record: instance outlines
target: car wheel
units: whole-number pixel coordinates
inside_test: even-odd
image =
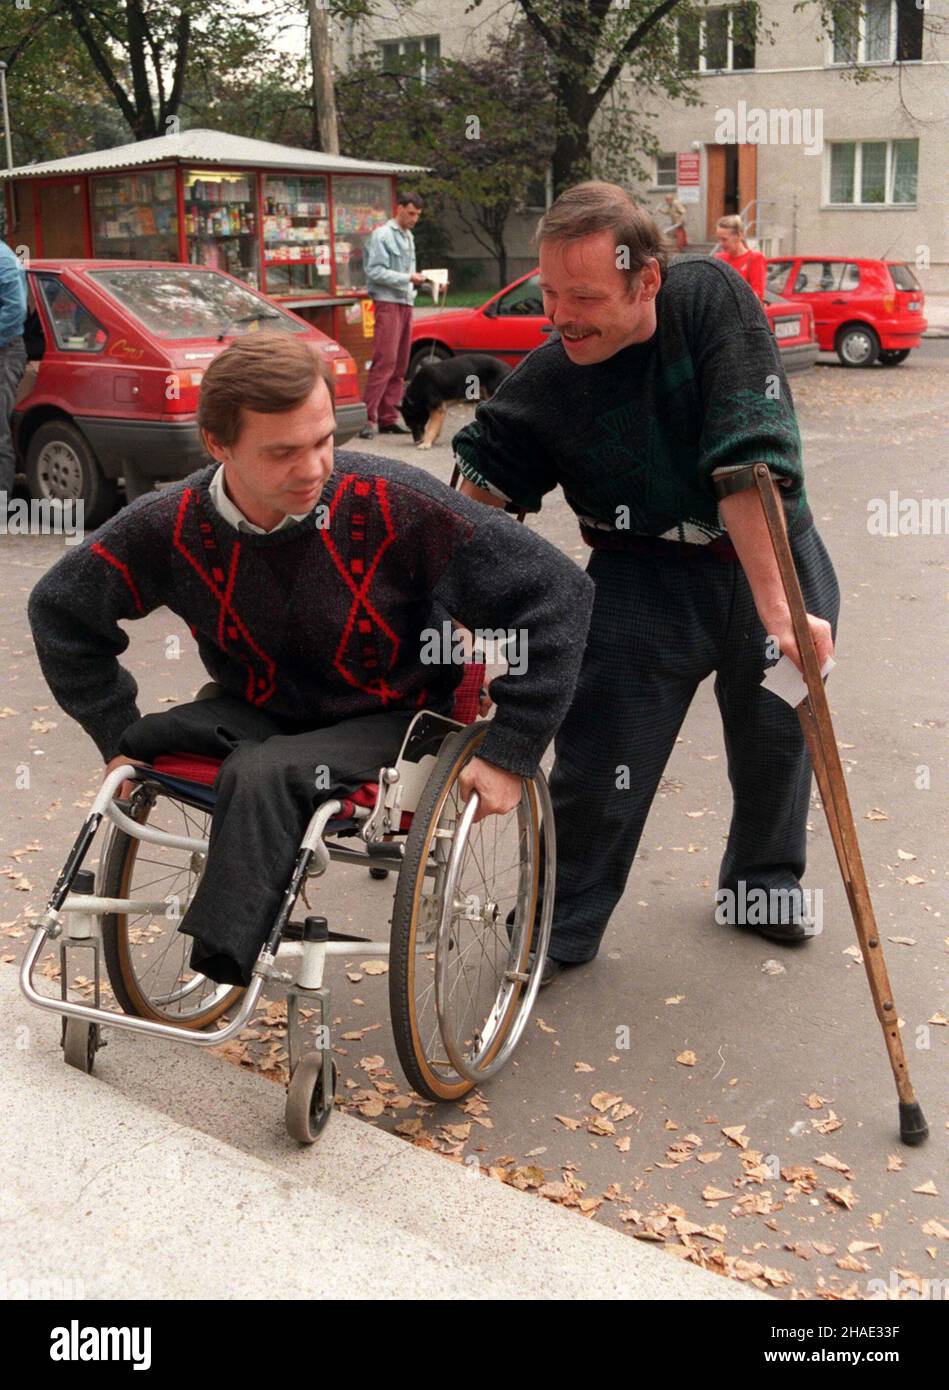
[[[847,367],[869,367],[875,363],[880,353],[880,344],[879,339],[873,329],[863,324],[854,324],[842,329],[836,338],[835,349],[842,364]]]
[[[453,355],[448,349],[439,344],[427,344],[416,348],[411,355],[405,379],[409,381],[413,378],[419,367],[430,361],[444,361]]]
[[[910,354],[909,348],[902,350],[881,350],[878,358],[883,366],[893,366],[898,365],[907,359]]]
[[[35,432],[29,442],[26,459],[26,474],[31,496],[40,499],[83,501],[83,525],[90,529],[99,525],[111,515],[115,507],[117,492],[115,483],[105,477],[92,450],[78,429],[66,420],[54,420],[41,425]]]

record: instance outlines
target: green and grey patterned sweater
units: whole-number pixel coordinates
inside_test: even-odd
[[[813,523],[804,492],[800,437],[792,397],[763,308],[745,281],[723,262],[705,257],[686,257],[673,261],[656,300],[658,329],[648,341],[625,348],[600,364],[572,364],[557,333],[528,355],[452,441],[460,471],[474,483],[502,495],[526,511],[539,511],[543,496],[559,484],[579,520],[584,538],[593,546],[608,532],[705,543],[723,534],[711,477],[719,469],[764,461],[781,483],[788,524],[793,534]]]

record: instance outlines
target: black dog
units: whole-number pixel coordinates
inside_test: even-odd
[[[423,363],[416,372],[405,391],[401,406],[403,419],[411,431],[417,447],[429,450],[437,440],[443,425],[448,404],[488,399],[512,369],[495,357],[480,353],[471,353]]]

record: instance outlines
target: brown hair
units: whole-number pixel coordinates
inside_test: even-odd
[[[207,366],[201,384],[196,423],[227,448],[237,442],[242,426],[241,407],[264,413],[277,413],[293,409],[307,399],[322,378],[335,408],[335,382],[331,366],[312,339],[284,332],[255,332],[237,339]]]
[[[544,240],[572,241],[603,230],[613,232],[615,247],[628,248],[630,265],[623,270],[631,287],[634,278],[651,257],[659,263],[661,280],[666,279],[668,255],[663,235],[652,217],[636,203],[630,194],[619,185],[593,179],[565,190],[538,221],[533,242],[538,248]]]

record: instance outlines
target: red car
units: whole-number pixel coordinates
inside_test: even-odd
[[[538,269],[515,281],[480,307],[437,312],[416,319],[413,324],[410,377],[420,363],[431,358],[443,359],[461,352],[487,352],[514,366],[530,351],[541,344],[554,329],[544,312]],[[819,350],[814,330],[813,315],[808,305],[792,304],[771,292],[766,292],[765,310],[781,353],[781,360],[787,374],[813,367]]]
[[[80,260],[33,260],[28,269],[30,312],[24,334],[32,361],[12,416],[15,444],[33,497],[84,500],[84,525],[94,528],[114,511],[120,477],[130,498],[150,489],[155,482],[181,478],[208,462],[195,424],[199,387],[205,366],[237,336],[262,327],[303,334],[332,362],[336,380],[338,444],[352,438],[366,422],[366,409],[359,397],[356,365],[347,351],[313,326],[223,271],[174,263]]]
[[[835,352],[846,367],[870,367],[878,360],[885,366],[899,365],[916,348],[927,325],[924,315],[925,296],[911,268],[906,263],[862,258],[801,256],[768,259],[768,287],[792,302],[809,305],[814,313],[820,351]]]

